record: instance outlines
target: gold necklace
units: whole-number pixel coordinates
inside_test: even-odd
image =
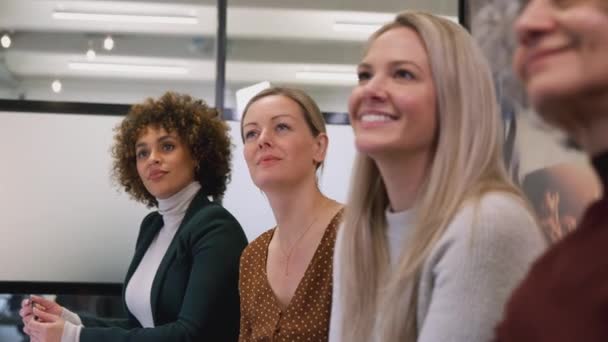
[[[286,258],[285,275],[286,277],[289,276],[289,268],[290,258],[292,254],[299,242],[303,237],[311,228],[316,221],[318,217],[317,215],[303,232],[296,240],[292,246],[289,250],[289,252],[285,252],[285,250],[283,249],[280,237],[278,235],[279,226],[277,224],[277,237],[279,238],[279,242],[280,244],[279,248],[283,254]]]

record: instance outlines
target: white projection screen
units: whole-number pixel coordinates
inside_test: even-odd
[[[0,144],[3,150],[0,168],[0,282],[62,282],[121,283],[133,253],[140,221],[150,209],[132,200],[114,185],[110,177],[111,160],[110,151],[114,127],[122,118],[117,116],[0,112]],[[232,181],[229,185],[224,201],[225,207],[233,213],[243,226],[250,241],[275,224],[272,213],[262,193],[252,184],[242,153],[238,122],[231,122],[234,149]],[[320,180],[322,190],[329,196],[341,202],[346,201],[351,167],[355,153],[351,128],[345,125],[329,125],[330,145],[326,165]]]

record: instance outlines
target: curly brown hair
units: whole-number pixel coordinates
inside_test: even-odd
[[[231,144],[230,138],[228,133],[229,127],[222,119],[217,111],[201,100],[195,100],[190,96],[171,92],[167,92],[158,99],[148,98],[143,103],[133,105],[123,120],[115,129],[114,144],[112,149],[113,165],[113,177],[124,190],[134,199],[151,207],[159,205],[156,198],[147,191],[137,171],[136,164],[136,141],[148,127],[162,128],[169,132],[175,132],[189,149],[197,167],[195,171],[195,180],[201,184],[201,191],[215,200],[220,200],[225,192],[227,184],[230,180]]]

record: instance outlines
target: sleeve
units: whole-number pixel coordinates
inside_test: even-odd
[[[419,333],[417,342],[484,342],[492,340],[494,328],[502,315],[505,303],[511,292],[524,277],[531,264],[545,248],[547,243],[531,214],[515,199],[490,199],[485,202],[482,197],[482,202],[466,220],[461,216],[454,219],[437,247],[427,261],[431,263],[431,278],[433,283],[427,312],[423,317],[419,314]]]
[[[189,243],[192,256],[192,263],[189,276],[183,297],[183,304],[175,321],[152,328],[138,328],[126,329],[119,327],[97,328],[82,328],[80,342],[100,342],[104,341],[121,342],[184,342],[229,341],[224,336],[231,336],[236,340],[239,321],[238,302],[238,267],[240,255],[247,242],[241,227],[232,216],[223,210],[219,213],[215,210],[202,216],[193,224],[204,225],[202,229],[195,229],[198,233],[192,233]]]
[[[79,316],[64,307],[61,313],[61,318],[62,318],[66,321],[71,323],[75,325],[82,325],[82,322]]]
[[[329,342],[339,342],[342,337],[342,329],[343,311],[341,293],[340,265],[341,255],[341,242],[344,229],[338,229],[334,251],[333,262],[333,271],[332,300],[329,331]]]
[[[80,332],[82,328],[82,325],[77,325],[69,321],[66,321],[64,325],[63,334],[62,332],[61,342],[78,342],[80,338]]]

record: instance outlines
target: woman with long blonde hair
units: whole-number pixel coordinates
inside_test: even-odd
[[[511,183],[503,165],[501,123],[489,67],[469,34],[459,25],[434,15],[418,12],[404,12],[373,34],[358,70],[359,84],[354,88],[349,101],[349,112],[358,153],[355,163],[344,225],[338,235],[334,260],[334,290],[329,341],[364,341],[473,342],[491,340],[493,327],[500,317],[506,297],[526,272],[531,262],[546,247],[546,242],[518,188]]]

